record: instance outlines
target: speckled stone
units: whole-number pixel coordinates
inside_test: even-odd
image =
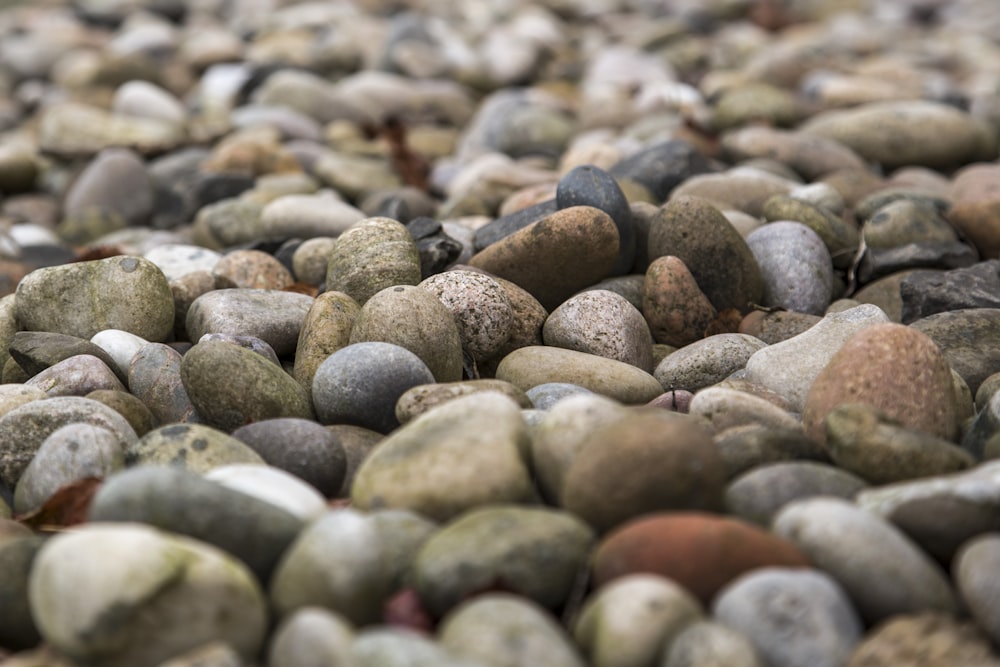
[[[681,389],[693,392],[715,384],[743,368],[752,354],[766,345],[760,339],[744,334],[716,334],[682,347],[669,354],[655,367],[654,376],[666,390]]]
[[[766,200],[762,207],[762,214],[768,221],[793,221],[805,225],[821,239],[827,250],[835,268],[845,269],[851,265],[857,252],[860,237],[858,229],[851,222],[845,221],[842,217],[823,207],[785,195],[774,195]]]
[[[628,363],[647,372],[652,372],[652,350],[653,340],[646,321],[638,310],[622,296],[606,290],[588,290],[567,300],[552,312],[546,320],[543,329],[543,339],[546,345],[575,350]]]
[[[361,305],[376,293],[385,288],[397,285],[416,285],[421,279],[419,254],[412,236],[402,224],[388,218],[367,218],[354,225],[338,237],[328,263],[326,278],[326,290],[344,292]]]
[[[526,393],[508,382],[495,379],[480,379],[456,382],[442,382],[416,386],[406,391],[396,403],[396,415],[401,424],[405,424],[418,416],[447,402],[463,396],[486,391],[498,392],[508,396],[525,409],[533,407],[533,402]]]
[[[201,424],[169,424],[150,431],[136,442],[125,447],[126,463],[129,467],[141,465],[166,465],[202,473],[219,466],[239,463],[262,464],[263,460],[258,454],[238,440],[217,429]]]
[[[94,355],[82,354],[67,358],[40,372],[25,382],[26,385],[36,387],[45,392],[47,396],[83,396],[98,389],[125,390],[124,386],[112,370],[104,361]]]
[[[299,332],[293,368],[293,376],[306,390],[311,397],[313,378],[318,367],[328,356],[349,344],[352,327],[360,308],[356,301],[346,294],[335,291],[327,291],[314,299],[303,321]]]
[[[236,250],[225,255],[217,261],[212,270],[217,286],[224,288],[244,288],[264,290],[281,290],[291,285],[294,281],[291,271],[283,265],[273,256],[258,250]]]
[[[461,331],[448,308],[432,293],[420,286],[398,285],[381,290],[370,297],[360,309],[354,319],[350,332],[349,343],[380,342],[397,345],[413,353],[422,360],[438,382],[454,382],[462,379],[462,346]]]
[[[762,126],[748,126],[723,134],[721,140],[724,151],[735,160],[745,160],[755,158],[768,157],[787,165],[806,178],[814,180],[832,172],[843,169],[865,169],[864,161],[852,150],[839,142],[793,130]]]
[[[207,293],[196,299],[189,309],[186,320],[186,329],[192,341],[196,342],[207,333],[255,336],[269,344],[279,356],[289,354],[296,349],[301,327],[313,303],[313,298],[303,294],[267,289],[234,288],[215,290]]]
[[[642,293],[642,310],[655,341],[677,347],[682,347],[703,338],[709,326],[718,316],[718,312],[698,285],[694,277],[681,259],[673,256],[663,256],[651,262],[645,276]]]
[[[182,355],[172,347],[158,343],[148,343],[139,349],[133,357],[129,365],[129,387],[132,394],[144,403],[159,423],[164,424],[179,422],[197,421],[196,410],[189,397],[181,379],[181,363]]]
[[[435,295],[452,316],[458,328],[462,349],[474,359],[488,359],[495,355],[510,336],[514,313],[509,297],[501,285],[487,275],[467,270],[451,270],[430,277],[419,283],[418,287]]]

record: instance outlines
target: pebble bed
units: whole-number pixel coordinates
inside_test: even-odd
[[[0,658],[5,667],[427,667],[991,667],[1000,661],[1000,311],[1000,13],[994,0],[358,0],[45,0],[0,3]]]

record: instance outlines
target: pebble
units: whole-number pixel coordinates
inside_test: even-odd
[[[817,180],[830,173],[845,169],[864,169],[864,160],[850,148],[840,142],[794,130],[755,125],[735,129],[722,135],[721,140],[723,149],[736,161],[767,157],[785,164],[807,179]]]
[[[455,322],[461,342],[461,349],[473,359],[490,358],[496,354],[510,336],[514,315],[513,309],[507,293],[500,284],[488,276],[481,273],[465,270],[450,270],[430,277],[419,283],[418,287],[434,295],[447,310]],[[461,377],[439,378],[443,381],[457,380]]]
[[[155,264],[170,282],[180,279],[186,275],[198,271],[206,271],[211,272],[222,257],[220,253],[212,250],[194,245],[182,244],[166,244],[152,248],[144,254],[145,258]]]
[[[539,411],[547,411],[563,400],[578,395],[594,395],[594,392],[575,384],[558,382],[539,384],[523,392],[531,403],[530,408]]]
[[[128,365],[129,376],[128,383],[129,389],[134,396],[143,402],[158,422],[162,424],[197,421],[197,412],[184,386],[181,375],[182,355],[172,347],[161,343],[146,343],[135,352]]]
[[[713,618],[749,637],[763,660],[773,667],[792,667],[805,664],[839,667],[846,663],[863,634],[863,625],[846,594],[834,579],[819,571],[776,568],[763,568],[744,575],[732,582],[720,592],[713,603]]]
[[[717,384],[744,367],[751,356],[758,350],[767,347],[760,339],[744,334],[727,333],[709,336],[689,344],[667,355],[657,366],[653,374],[663,387],[669,390],[681,389],[693,392]]]
[[[786,539],[740,520],[703,512],[666,512],[652,514],[636,519],[610,533],[598,543],[592,557],[593,584],[599,587],[619,578],[640,573],[659,575],[678,583],[705,605],[709,605],[723,587],[744,573],[763,567],[808,567],[812,564],[803,551]]]
[[[231,343],[215,340],[207,340],[192,347],[182,358],[180,372],[183,387],[202,422],[228,432],[250,422],[279,417],[312,418],[313,407],[304,388],[279,366],[252,351]]]
[[[562,481],[561,506],[582,518],[601,533],[606,532],[634,517],[658,511],[687,510],[718,511],[721,507],[726,472],[708,430],[692,418],[663,411],[649,410],[617,420],[594,430],[580,446],[580,450],[568,467]]]
[[[191,305],[186,318],[185,326],[191,341],[197,341],[206,334],[248,335],[257,337],[271,346],[276,354],[283,356],[295,351],[303,323],[313,303],[313,298],[307,295],[271,289],[230,288],[210,291],[197,298]]]
[[[367,629],[360,633],[351,648],[351,662],[358,667],[407,667],[412,665],[450,667],[484,667],[479,663],[473,663],[456,657],[432,639],[408,629],[383,626]]]
[[[599,209],[587,206],[574,206],[556,212],[493,244],[473,256],[469,261],[470,265],[510,281],[529,292],[548,310],[553,309],[574,293],[608,276],[619,253],[618,231],[611,217]]]
[[[718,211],[731,209],[741,211],[755,217],[762,215],[764,203],[773,195],[787,195],[795,184],[794,182],[757,169],[748,168],[741,171],[734,169],[725,172],[692,176],[672,191],[671,200],[681,197],[696,197]]]
[[[291,474],[272,466],[255,464],[231,464],[216,467],[204,473],[204,478],[220,484],[225,487],[265,501],[306,522],[318,517],[327,510],[326,499],[313,487]]]
[[[349,344],[351,331],[360,308],[356,301],[346,294],[336,291],[328,291],[317,296],[312,302],[300,326],[292,373],[294,378],[304,387],[311,397],[313,379],[318,368],[328,356]]]
[[[696,175],[713,171],[712,165],[708,158],[694,146],[686,141],[674,139],[662,142],[658,142],[639,150],[611,166],[609,173],[618,180],[630,181],[639,184],[647,190],[657,202],[663,202],[675,188]]]
[[[952,181],[950,190],[951,204],[945,215],[950,224],[973,243],[983,258],[994,259],[1000,256],[1000,227],[996,211],[998,197],[992,185],[995,181],[998,171],[997,166],[986,163],[978,163],[967,166],[956,173]]]
[[[471,508],[489,504],[527,502],[535,494],[521,452],[528,447],[528,434],[518,404],[500,393],[484,392],[455,399],[409,422],[383,440],[361,464],[351,489],[351,498],[354,506],[362,510],[389,508],[409,509],[438,521],[447,520]],[[481,428],[484,421],[492,426],[487,433]],[[461,459],[462,466],[453,465],[457,457]]]
[[[50,106],[40,119],[39,134],[39,145],[47,152],[69,158],[92,156],[107,148],[119,146],[128,147],[143,155],[166,152],[178,147],[185,138],[185,130],[174,123],[156,119],[138,117],[114,113],[83,103],[66,101]]]
[[[108,666],[153,665],[213,640],[223,640],[244,659],[251,660],[266,641],[267,607],[261,587],[249,570],[234,558],[207,544],[140,525],[116,525],[94,524],[59,535],[46,543],[36,558],[28,586],[32,612],[45,643],[77,661],[97,661]],[[117,610],[125,614],[119,622],[108,624],[105,619]],[[142,624],[142,618],[156,621],[152,627]],[[169,586],[172,595],[155,594]],[[172,632],[161,631],[167,623]]]
[[[675,194],[652,222],[649,233],[648,250],[650,259],[666,256],[675,256],[681,260],[691,273],[700,289],[719,312],[732,308],[742,312],[748,311],[750,304],[761,303],[763,284],[760,268],[746,242],[720,212],[706,200],[696,197],[686,197]]]
[[[87,424],[77,423],[64,426],[56,430],[44,440],[17,482],[14,498],[14,510],[19,513],[25,513],[40,506],[60,488],[72,482],[90,477],[104,478],[123,468],[125,461],[123,449],[118,437],[109,430]]]
[[[388,218],[367,218],[355,224],[339,236],[329,258],[325,283],[327,290],[344,292],[362,306],[372,296],[385,288],[400,285],[415,285],[420,282],[421,276],[419,253],[412,237],[403,224]]]
[[[851,265],[858,251],[859,233],[855,226],[830,210],[790,196],[778,194],[768,198],[763,204],[761,213],[769,221],[788,221],[797,222],[807,227],[817,235],[823,243],[835,267],[839,269],[846,269]],[[811,242],[809,258],[819,254],[815,244]]]
[[[979,627],[995,642],[1000,634],[1000,613],[998,613],[997,602],[1000,592],[991,574],[995,570],[1000,554],[1000,536],[994,533],[977,537],[963,545],[954,562],[954,577],[957,588],[965,604]]]
[[[139,437],[141,437],[157,426],[156,419],[145,404],[131,393],[127,391],[107,390],[97,390],[86,395],[85,397],[99,402],[111,408],[123,416]]]
[[[238,428],[231,433],[232,437],[244,443],[260,456],[270,466],[288,472],[309,484],[326,497],[334,497],[338,495],[347,473],[347,460],[343,445],[337,435],[312,420],[290,417],[283,417],[258,421]]]
[[[505,591],[519,595],[547,609],[557,610],[565,604],[573,590],[579,573],[585,567],[594,538],[592,530],[572,513],[551,509],[498,504],[468,511],[430,535],[415,553],[407,577],[426,609],[435,617],[443,617],[464,600],[499,583]]]
[[[865,623],[874,624],[899,614],[933,610],[954,613],[957,606],[956,598],[945,574],[935,562],[902,532],[886,521],[843,499],[821,497],[795,501],[787,506],[775,517],[772,528],[775,533],[793,542],[806,553],[815,566],[835,579],[846,592]]]
[[[127,380],[127,372],[123,372],[113,358],[97,344],[70,335],[44,332],[19,331],[14,333],[7,348],[10,355],[26,374],[33,377],[59,363],[76,356],[88,356],[98,360],[115,372],[116,377],[121,380]]]
[[[287,549],[274,573],[270,589],[270,601],[278,617],[283,619],[304,608],[321,607],[337,613],[356,626],[374,624],[382,618],[383,606],[389,596],[397,590],[418,549],[437,529],[434,523],[414,513],[395,510],[363,513],[352,509],[330,510],[306,526]]]
[[[417,356],[402,346],[381,342],[361,342],[351,344],[333,353],[322,362],[315,373],[312,385],[312,399],[319,421],[324,424],[346,423],[365,427],[381,433],[387,433],[400,426],[394,410],[397,402],[404,392],[415,386],[435,382],[431,369]]]
[[[717,433],[736,427],[752,424],[760,424],[777,431],[802,431],[801,423],[794,415],[765,398],[748,392],[722,386],[712,386],[695,393],[688,408],[689,414],[703,418],[712,430]]]
[[[454,655],[480,665],[496,665],[531,664],[558,667],[583,667],[587,664],[556,619],[524,597],[505,593],[489,593],[470,600],[456,609],[444,619],[439,632],[439,644]]]
[[[662,667],[693,667],[716,664],[732,667],[762,667],[762,663],[753,644],[742,634],[720,623],[713,621],[698,621],[686,626],[665,649],[661,662]]]
[[[643,284],[641,310],[646,319],[654,339],[658,343],[682,347],[702,339],[709,327],[718,316],[717,310],[699,286],[686,264],[678,257],[669,255],[654,259],[648,267]]]
[[[870,485],[856,475],[834,466],[811,461],[789,461],[759,464],[731,480],[725,491],[725,505],[727,512],[737,517],[767,528],[777,513],[786,505],[798,499],[816,496],[829,496],[851,499]]]
[[[438,382],[452,382],[461,380],[463,375],[463,342],[461,335],[463,330],[478,331],[475,327],[458,327],[459,321],[442,301],[430,290],[420,286],[399,285],[383,289],[367,300],[354,317],[348,344],[379,342],[394,344],[411,352],[425,364]],[[481,310],[471,310],[478,314]]]
[[[320,237],[328,237],[335,238],[366,217],[364,213],[344,201],[332,191],[327,190],[312,194],[291,194],[278,197],[263,207],[260,214],[261,235],[266,238],[295,238],[310,239]]]
[[[856,649],[847,667],[889,667],[902,664],[913,665],[917,667],[948,667],[952,665],[976,665],[984,667],[997,667],[1000,663],[986,635],[972,623],[959,620],[952,615],[936,612],[924,612],[916,614],[899,615],[875,628]]]
[[[350,660],[350,649],[355,637],[355,631],[352,625],[340,615],[321,607],[303,607],[286,617],[276,629],[269,645],[266,664],[270,667],[307,667],[311,665],[345,663]]]
[[[831,411],[824,420],[827,452],[838,467],[858,475],[874,485],[880,485],[924,477],[932,477],[960,471],[974,466],[977,460],[965,450],[946,440],[923,432],[900,427],[875,408],[862,403],[843,403]]]
[[[582,165],[573,168],[560,179],[556,193],[556,204],[560,210],[574,206],[590,206],[605,211],[613,220],[618,230],[619,242],[619,255],[610,272],[611,275],[623,275],[629,273],[635,263],[636,245],[636,234],[628,201],[615,179],[611,174],[594,165]]]
[[[162,272],[152,263],[140,257],[125,256],[36,269],[24,278],[17,287],[16,314],[22,328],[26,330],[62,333],[87,339],[105,329],[120,329],[152,341],[166,341],[173,329],[173,301],[168,283]]]
[[[0,560],[3,564],[5,575],[0,586],[0,592],[4,597],[5,603],[0,613],[0,645],[12,651],[23,651],[36,646],[40,641],[39,631],[32,617],[28,594],[28,584],[31,570],[38,552],[45,543],[44,538],[32,534],[30,530],[6,518],[0,523],[3,527],[4,534],[0,542]]]
[[[81,354],[67,358],[40,372],[24,382],[25,386],[38,387],[48,396],[83,396],[95,390],[122,390],[126,388],[104,361],[95,356],[87,354]]]
[[[141,226],[148,222],[154,208],[154,188],[142,158],[130,150],[119,148],[108,148],[97,154],[80,173],[67,191],[63,202],[64,220],[60,225],[66,225],[66,217],[72,218],[97,212],[118,216],[129,226]]]
[[[135,443],[125,447],[126,465],[168,465],[200,473],[206,472],[214,467],[236,463],[261,464],[263,459],[240,441],[212,427],[197,423],[163,425],[147,433]]]
[[[639,667],[656,663],[664,652],[686,628],[701,621],[704,615],[700,602],[678,584],[668,579],[650,574],[633,574],[618,578],[601,587],[588,601],[573,629],[574,637],[591,664],[597,667]]]
[[[901,322],[908,323],[933,314],[955,310],[1000,307],[1000,260],[994,259],[978,263],[971,266],[942,272],[936,271],[914,271],[903,278],[899,285],[899,292],[902,303]]]
[[[823,314],[832,297],[833,289],[833,267],[829,251],[821,238],[811,229],[803,224],[791,221],[775,221],[760,227],[746,236],[746,241],[761,271],[763,290],[760,305],[819,315]]]
[[[784,341],[772,344],[752,355],[746,364],[745,379],[771,389],[785,397],[800,411],[804,408],[807,395],[816,378],[846,341],[855,333],[876,324],[887,322],[888,318],[882,310],[872,305],[862,305],[839,313],[827,315],[805,331]]]
[[[864,221],[862,231],[866,246],[871,249],[886,249],[910,243],[953,243],[959,240],[955,230],[941,215],[937,207],[930,203],[919,199],[904,199],[893,200],[881,207],[869,218]]]
[[[975,393],[985,378],[1000,370],[1000,308],[976,308],[951,311],[928,316],[911,323],[911,327],[927,335],[940,349],[948,363],[965,381],[971,392]]]
[[[438,382],[433,384],[419,385],[407,390],[396,403],[396,416],[402,425],[425,413],[443,404],[460,397],[488,391],[501,393],[514,400],[523,409],[539,406],[526,392],[505,381],[494,379],[480,379],[456,382]]]
[[[526,392],[537,385],[559,382],[577,385],[594,392],[628,404],[646,403],[662,393],[663,389],[653,376],[630,364],[578,351],[546,346],[527,346],[516,350],[505,357],[496,370],[496,378],[507,381]]]
[[[949,440],[957,434],[957,409],[950,369],[945,357],[931,339],[915,329],[894,323],[881,323],[861,330],[847,339],[817,376],[809,390],[803,409],[803,425],[810,436],[823,442],[826,435],[822,425],[827,416],[837,405],[847,402],[861,402],[880,410],[903,427],[925,432]]]
[[[653,339],[646,321],[638,309],[618,294],[605,290],[589,290],[569,298],[549,314],[543,327],[543,340],[546,345],[574,350],[627,363],[648,373],[652,373],[652,353]]]
[[[126,420],[119,413],[97,401],[81,397],[67,396],[33,400],[9,411],[0,418],[0,482],[12,489],[46,439],[53,433],[62,427],[70,424],[83,423],[106,429],[114,433],[121,445],[126,451],[137,442],[138,438]]]

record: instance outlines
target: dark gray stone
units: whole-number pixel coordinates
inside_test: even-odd
[[[981,383],[990,375],[1000,370],[1000,308],[974,308],[949,311],[928,316],[913,322],[909,325],[929,336],[942,351],[951,368],[963,378],[974,395]]]
[[[900,294],[902,301],[902,323],[909,323],[926,316],[942,312],[970,308],[1000,308],[1000,260],[993,259],[962,268],[944,272],[916,271],[906,276],[900,283]]]
[[[268,464],[286,471],[309,483],[327,497],[336,496],[341,489],[347,470],[347,460],[343,445],[335,433],[313,421],[295,418],[278,418],[252,423],[235,430],[231,435],[246,444],[260,455]]]
[[[493,220],[477,230],[475,237],[475,250],[480,250],[538,221],[555,212],[560,208],[557,204],[555,199],[549,199]]]
[[[128,378],[122,374],[117,365],[104,349],[89,341],[72,335],[34,331],[18,331],[14,335],[8,350],[16,363],[31,377],[64,360],[77,355],[90,355],[98,358],[110,368],[123,383],[127,384]]]
[[[869,485],[859,477],[830,465],[808,461],[789,461],[758,466],[741,475],[732,481],[725,492],[726,511],[739,517],[766,527],[783,506],[797,499],[818,495],[835,496],[850,499]]]
[[[614,221],[619,233],[619,256],[611,271],[611,275],[623,275],[630,272],[635,262],[636,244],[636,235],[632,220],[630,204],[616,181],[609,173],[598,167],[591,165],[583,165],[574,168],[560,179],[557,187],[556,202],[559,209],[575,206],[590,206],[605,211]]]
[[[867,249],[857,267],[857,279],[863,285],[880,278],[903,270],[916,268],[949,270],[971,266],[978,261],[978,254],[971,246],[958,242],[950,243],[911,243],[887,249]]]
[[[610,168],[609,173],[618,180],[627,179],[641,184],[659,201],[664,201],[675,187],[691,176],[714,171],[709,159],[697,151],[694,146],[681,140],[670,140],[647,148],[619,162]]]

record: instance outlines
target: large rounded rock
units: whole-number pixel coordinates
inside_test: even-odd
[[[224,341],[209,340],[195,345],[184,355],[181,365],[181,377],[186,391],[203,422],[228,432],[251,422],[282,417],[312,418],[313,412],[304,388],[279,366],[250,350]]]
[[[587,206],[574,206],[557,212],[493,244],[472,257],[469,264],[511,281],[529,292],[549,311],[574,293],[607,277],[619,255],[618,231],[612,218],[601,210]]]
[[[748,523],[707,513],[685,512],[668,512],[655,514],[634,520],[607,535],[599,544],[593,556],[594,585],[600,586],[619,577],[642,572],[661,575],[682,585],[704,604],[708,604],[725,585],[742,574],[763,567],[808,567],[810,562],[804,553],[791,542]]]
[[[996,136],[982,123],[967,113],[953,106],[931,101],[893,101],[866,104],[855,108],[829,111],[816,115],[802,126],[802,131],[807,134],[837,141],[853,150],[863,158],[881,163],[886,169],[910,165],[920,165],[935,168],[951,167],[996,154]]]
[[[343,292],[362,305],[373,295],[385,288],[397,285],[416,285],[421,280],[420,259],[416,244],[404,225],[392,219],[376,217],[363,220],[354,225],[338,237],[328,263],[326,278],[326,289]]]
[[[829,251],[821,238],[813,231],[801,223],[789,221],[777,221],[763,226],[753,231],[746,237],[746,241],[761,270],[763,284],[762,305],[813,314],[822,315],[830,303],[833,287],[833,266]]]
[[[648,251],[650,259],[666,256],[675,256],[682,260],[714,307],[720,311],[732,308],[742,312],[748,311],[751,304],[760,303],[763,289],[760,269],[753,254],[745,241],[720,211],[700,197],[680,196],[671,199],[652,222],[649,234]]]
[[[837,406],[843,403],[860,402],[878,409],[905,427],[923,431],[951,440],[957,433],[957,410],[950,368],[940,350],[927,336],[912,328],[893,323],[884,323],[866,328],[850,337],[817,376],[810,389],[803,408],[803,425],[813,438],[824,442],[823,420]]]
[[[820,572],[805,570],[787,570],[779,568],[766,568],[744,575],[722,590],[713,605],[714,618],[746,635],[754,644],[762,658],[772,667],[797,667],[803,665],[822,667],[842,667],[863,635],[863,626],[846,594],[832,578]]]
[[[528,434],[518,405],[508,397],[494,392],[484,392],[450,401],[408,423],[382,441],[365,460],[358,471],[351,492],[352,501],[358,509],[406,508],[437,520],[446,520],[474,507],[505,502],[525,502],[532,499],[534,491],[522,454],[528,447]]]
[[[510,299],[506,291],[497,281],[482,273],[464,270],[451,270],[431,276],[420,283],[419,287],[436,296],[452,316],[458,328],[462,349],[473,359],[490,359],[497,353],[510,337],[514,314]]]
[[[219,466],[239,463],[262,464],[264,460],[254,451],[223,431],[198,423],[170,424],[150,431],[135,443],[125,448],[126,463],[130,466],[141,465],[167,465],[181,468],[194,472],[202,473]]]
[[[425,363],[414,353],[398,345],[381,342],[363,342],[350,345],[332,354],[319,366],[313,379],[312,397],[320,422],[326,424],[354,424],[386,434],[400,425],[394,411],[397,401],[407,390],[415,386],[434,382],[434,376]]]
[[[518,349],[506,356],[497,368],[496,378],[507,381],[526,391],[538,385],[556,382],[574,384],[622,402],[631,404],[646,403],[662,393],[662,388],[653,376],[630,364],[582,352],[555,347],[529,346]]]
[[[174,311],[173,298],[166,278],[156,265],[142,257],[121,256],[108,259],[66,264],[38,269],[26,276],[17,286],[16,315],[22,329],[63,333],[86,339],[107,328],[124,330],[151,341],[165,341],[173,331]]]
[[[543,338],[546,345],[575,350],[628,363],[648,373],[652,371],[652,353],[653,339],[646,322],[639,310],[621,295],[605,290],[589,290],[570,298],[552,312],[546,320],[543,329]]]
[[[420,287],[398,285],[376,292],[361,308],[354,320],[349,339],[350,344],[365,342],[385,342],[402,347],[420,358],[431,372],[437,382],[452,382],[462,379],[462,341],[459,328],[451,317],[452,313],[431,293]]]
[[[569,514],[551,509],[495,505],[471,510],[447,525],[429,538],[416,555],[409,573],[410,582],[429,611],[440,617],[464,599],[499,582],[508,591],[524,596],[547,608],[558,609],[567,601],[581,568],[585,567],[594,535],[583,522]]]
[[[79,662],[116,667],[153,667],[172,657],[212,641],[224,641],[245,660],[253,660],[264,641],[267,628],[267,606],[259,586],[250,571],[233,558],[205,544],[143,526],[94,524],[53,537],[38,554],[29,584],[29,597],[34,618],[46,643]]]
[[[797,544],[819,568],[833,577],[843,587],[866,622],[875,623],[897,614],[934,610],[954,613],[957,607],[954,594],[944,574],[935,563],[900,531],[884,520],[842,499],[828,498],[813,498],[794,502],[785,507],[774,519],[773,528],[775,533]]]
[[[598,530],[605,532],[635,516],[664,510],[717,510],[721,508],[725,476],[724,466],[709,432],[696,421],[685,416],[651,409],[613,422],[594,431],[586,440],[567,471],[563,482],[561,504],[567,510],[581,517]]]

